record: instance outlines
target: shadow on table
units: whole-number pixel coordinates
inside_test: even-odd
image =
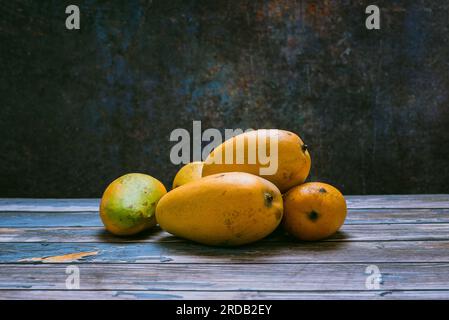
[[[336,251],[344,250],[348,243],[343,241],[349,237],[345,232],[339,232],[327,240],[311,242],[301,241],[289,236],[280,227],[264,239],[251,244],[235,247],[220,247],[204,245],[176,237],[156,227],[133,236],[120,237],[112,234],[105,230],[99,231],[98,235],[99,241],[111,243],[121,243],[121,247],[126,246],[136,254],[136,259],[142,261],[146,259],[154,261],[156,259],[160,262],[190,263],[194,262],[203,263],[284,263],[315,262],[325,260],[327,256],[333,256]],[[141,249],[136,250],[136,246]]]
[[[158,227],[153,227],[153,228],[146,230],[134,235],[130,235],[122,236],[115,235],[105,229],[99,230],[97,234],[98,239],[103,242],[109,242],[113,243],[120,242],[153,242],[157,241],[161,238],[161,234],[166,233]]]

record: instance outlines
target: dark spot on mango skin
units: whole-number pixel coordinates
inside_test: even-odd
[[[283,172],[282,176],[283,176],[284,179],[288,180],[292,179],[293,175],[293,172]]]
[[[311,221],[315,222],[319,217],[319,214],[315,211],[310,211],[312,212],[308,213],[308,217]]]
[[[275,214],[277,220],[280,220],[282,217],[282,211],[281,210],[277,210]]]
[[[271,193],[267,192],[265,192],[264,195],[264,202],[266,207],[270,208],[272,205],[273,199],[273,195]]]
[[[327,190],[324,188],[320,188],[319,191],[321,193],[327,193]]]
[[[301,147],[302,151],[305,152],[308,150],[308,146],[305,144],[304,143]]]

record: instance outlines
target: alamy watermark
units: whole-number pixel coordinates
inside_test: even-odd
[[[366,274],[370,275],[366,277],[365,284],[365,288],[369,290],[379,290],[382,283],[382,275],[378,266],[376,265],[368,265],[365,270],[365,274]]]
[[[80,289],[80,270],[78,266],[72,265],[66,266],[65,273],[68,275],[65,282],[66,288],[66,289],[71,290],[75,290]]]
[[[80,10],[78,6],[73,4],[66,7],[65,12],[67,15],[65,25],[68,30],[80,30]],[[380,29],[380,8],[376,5],[372,4],[367,6],[364,13],[369,14],[365,21],[365,25],[368,30],[376,30]]]
[[[80,28],[80,10],[78,6],[76,5],[70,5],[66,7],[65,13],[68,14],[68,15],[65,22],[66,28],[69,30],[79,30]]]
[[[171,149],[170,154],[170,159],[173,164],[186,164],[192,161],[206,161],[206,163],[223,164],[257,164],[260,166],[259,171],[259,175],[273,175],[277,172],[278,166],[278,129],[264,129],[255,131],[251,139],[241,133],[254,131],[253,129],[224,129],[224,137],[220,130],[213,128],[209,128],[202,132],[201,121],[193,121],[192,126],[192,136],[188,130],[182,128],[178,128],[172,131],[170,135],[170,141],[177,142]],[[225,141],[235,137],[235,138],[226,143],[224,148],[214,149]],[[208,157],[213,150],[213,157]],[[209,143],[203,147],[203,142]]]

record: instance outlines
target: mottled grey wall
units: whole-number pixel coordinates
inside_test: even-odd
[[[285,128],[299,133],[310,147],[313,160],[312,179],[330,182],[348,194],[429,193],[449,192],[449,27],[449,4],[443,1],[216,1],[58,1],[2,1],[0,12],[0,196],[67,197],[99,196],[109,181],[126,172],[148,172],[169,185],[177,169],[169,160],[169,134],[176,127],[192,128],[192,120],[203,120],[203,128]],[[365,6],[376,2],[382,9],[381,31],[365,30]],[[81,31],[65,30],[65,6],[78,3],[81,10]]]

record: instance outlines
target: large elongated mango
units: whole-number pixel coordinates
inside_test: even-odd
[[[260,176],[274,183],[280,190],[283,193],[292,187],[304,182],[309,173],[311,165],[310,155],[305,144],[298,135],[288,131],[272,129],[268,130],[262,129],[244,133],[227,140],[222,144],[213,150],[205,161],[202,173],[203,177],[214,174],[225,172],[245,172]]]
[[[279,224],[283,215],[283,206],[282,195],[276,186],[270,182],[257,176],[246,173],[233,172],[213,175],[181,186],[167,193],[159,202],[156,209],[156,218],[161,228],[174,235],[208,245],[229,246],[241,245],[259,240],[270,234]]]

